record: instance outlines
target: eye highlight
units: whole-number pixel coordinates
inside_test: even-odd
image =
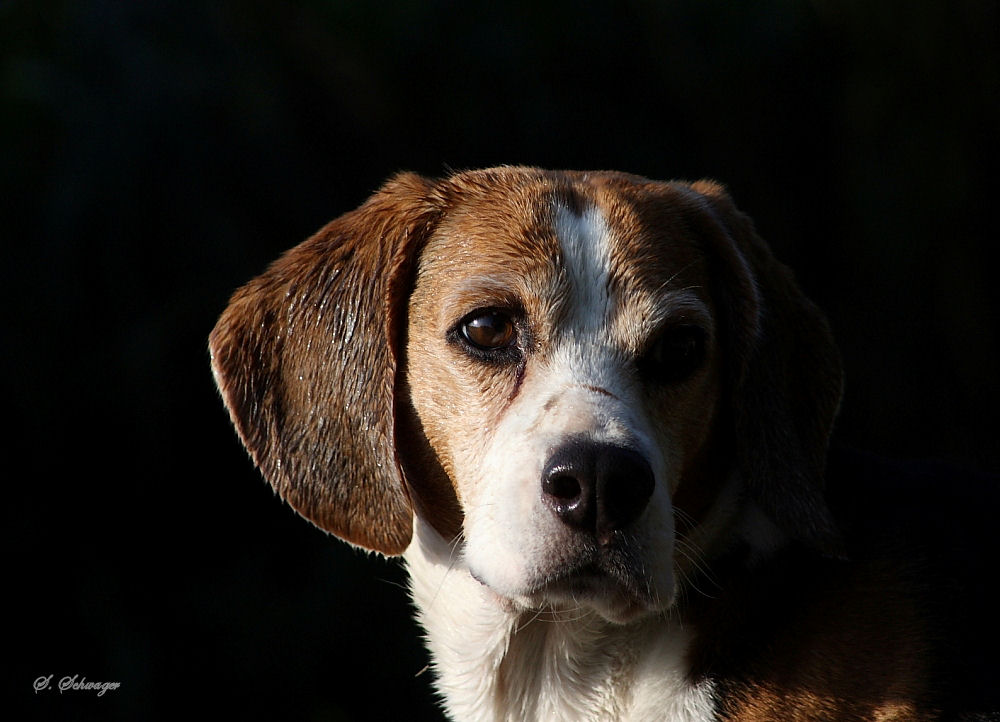
[[[688,378],[701,366],[705,358],[706,332],[701,327],[692,325],[679,325],[665,329],[643,357],[639,359],[638,364],[641,373],[649,380],[664,384],[678,383]]]

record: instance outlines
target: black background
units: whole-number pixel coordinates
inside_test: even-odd
[[[837,432],[846,440],[889,455],[941,458],[988,471],[1000,468],[1000,345],[996,275],[1000,19],[996,2],[836,1],[548,3],[380,2],[7,2],[0,3],[0,233],[2,239],[4,452],[7,626],[7,707],[20,719],[171,719],[217,715],[225,719],[370,720],[435,718],[425,663],[397,564],[356,553],[298,519],[260,479],[236,440],[208,373],[206,337],[231,292],[284,250],[362,200],[390,174],[405,168],[429,174],[502,163],[629,171],[657,178],[721,179],[830,318],[845,356],[849,384]],[[122,684],[98,700],[90,693],[32,692],[33,679],[53,674]]]

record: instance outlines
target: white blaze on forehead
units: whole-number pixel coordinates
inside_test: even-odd
[[[611,306],[610,287],[610,232],[602,212],[594,206],[587,207],[582,214],[576,214],[564,206],[560,205],[555,208],[554,229],[563,253],[565,271],[568,275],[571,289],[571,304],[568,310],[567,329],[571,332],[592,332],[606,325]]]

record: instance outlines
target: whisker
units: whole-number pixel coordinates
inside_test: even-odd
[[[678,594],[682,594],[688,589],[692,589],[699,594],[707,598],[712,599],[716,598],[716,596],[705,591],[695,582],[695,578],[685,572],[682,568],[678,568],[677,572],[682,584]],[[682,554],[697,567],[697,564],[682,550],[678,548],[678,552]],[[714,583],[710,577],[705,577],[718,589],[720,588],[718,584]]]
[[[679,536],[675,541],[678,551],[682,552],[685,557],[706,580],[719,590],[721,585],[711,568],[711,566],[701,549],[695,544]]]
[[[535,610],[533,615],[528,619],[522,623],[517,626],[514,631],[515,635],[521,632],[525,628],[540,618],[544,610],[542,607]]]
[[[693,260],[678,270],[663,283],[657,290],[658,292],[666,290],[675,279],[693,266],[704,262],[704,259],[698,258]],[[681,291],[700,287],[698,286],[691,286],[686,289],[680,289]]]
[[[437,587],[428,605],[428,610],[434,606],[443,588],[449,574],[456,570],[455,569],[460,557],[460,545],[464,540],[464,530],[460,530],[459,534],[449,544],[449,556],[447,569],[442,575]]]

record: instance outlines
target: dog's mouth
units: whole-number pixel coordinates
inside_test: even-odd
[[[531,596],[541,599],[551,605],[572,610],[582,607],[593,607],[604,616],[614,621],[627,621],[645,611],[659,606],[655,595],[635,569],[602,559],[574,569],[563,571],[547,579],[539,585]]]
[[[560,567],[534,580],[517,599],[510,600],[515,606],[538,610],[549,609],[573,615],[589,608],[608,620],[617,623],[626,623],[645,614],[665,610],[672,602],[672,598],[665,599],[656,591],[645,573],[642,565],[620,549],[595,550],[570,564],[563,563]],[[479,582],[490,586],[474,574]]]

